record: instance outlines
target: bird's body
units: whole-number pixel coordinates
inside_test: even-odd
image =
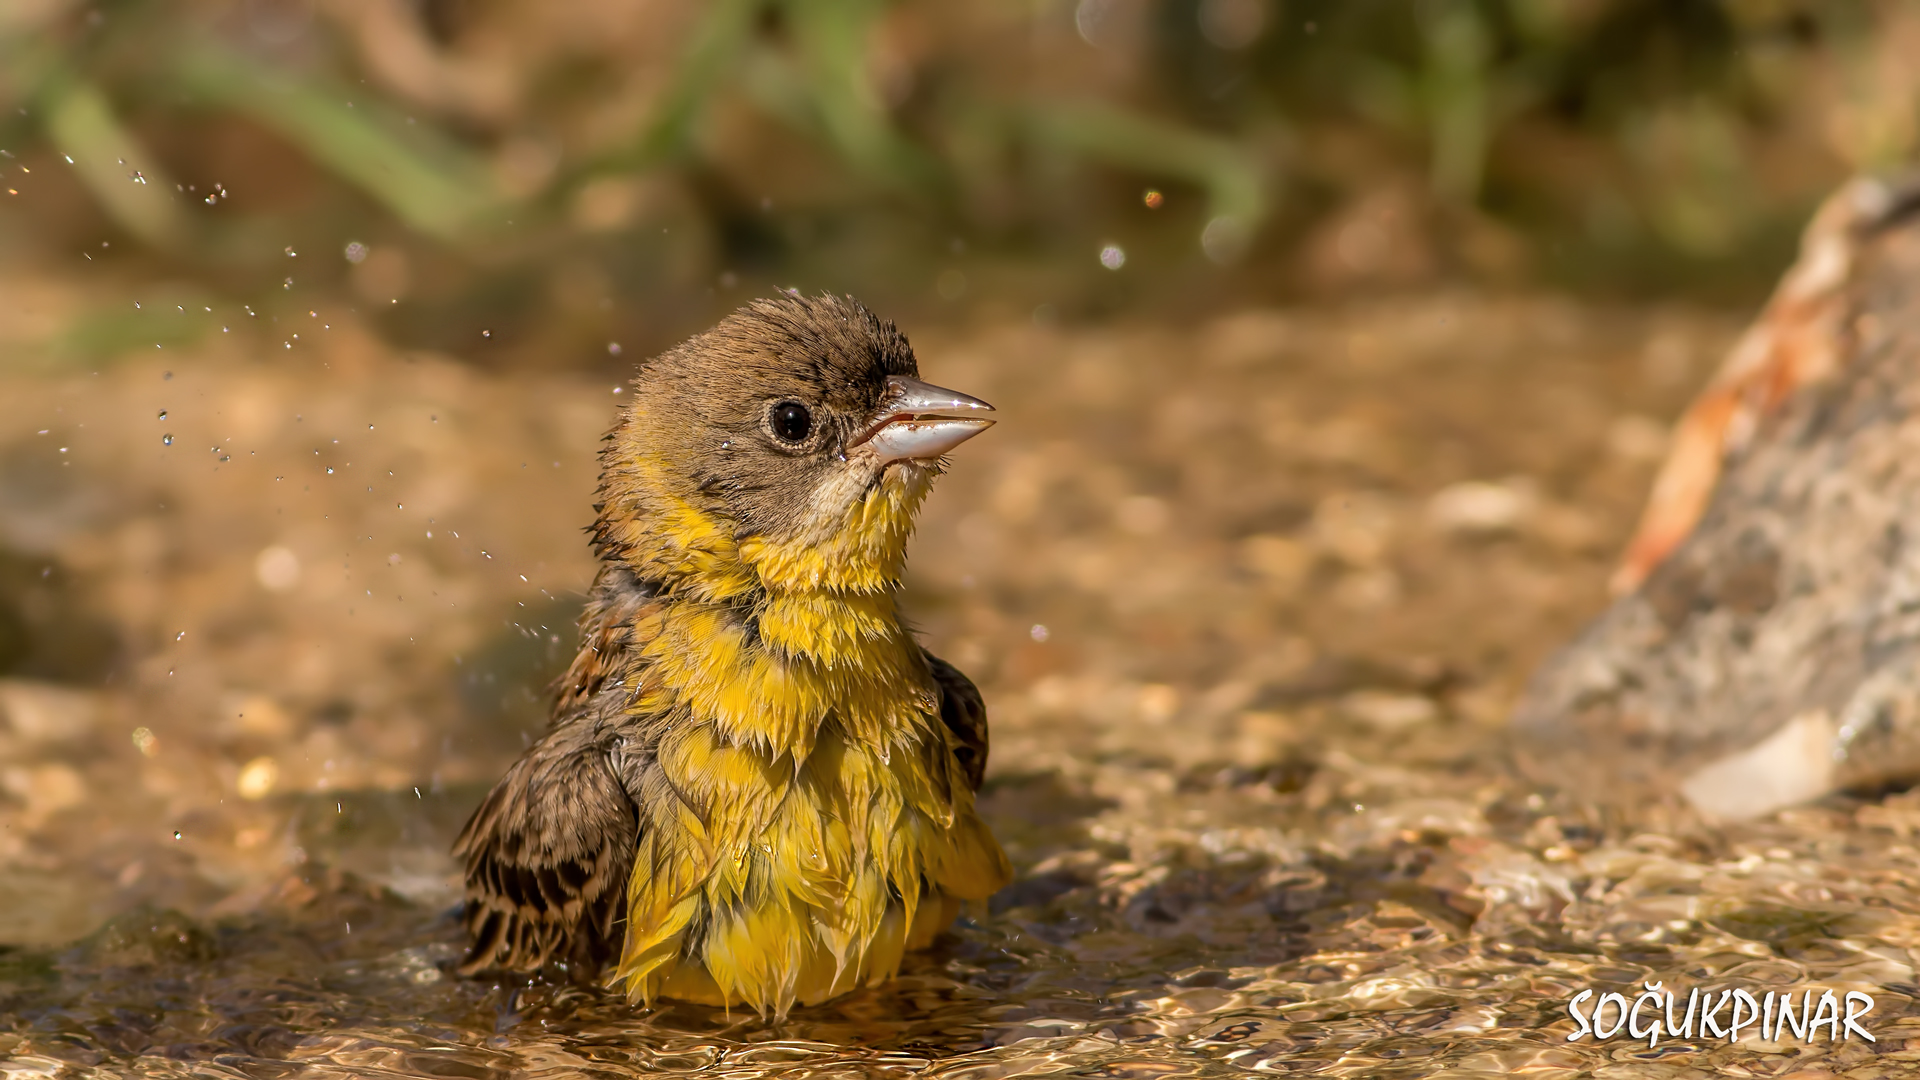
[[[897,609],[906,542],[944,450],[987,424],[950,416],[985,404],[919,383],[905,338],[849,300],[792,298],[758,303],[641,369],[634,398],[605,447],[594,546],[602,561],[583,616],[581,649],[562,681],[551,729],[517,762],[473,815],[456,846],[468,872],[469,968],[533,969],[554,960],[594,968],[615,959],[613,981],[638,1000],[666,997],[783,1012],[891,976],[905,951],[926,946],[965,900],[986,898],[1011,877],[1006,858],[973,807],[987,752],[984,708],[967,678],[921,649]]]

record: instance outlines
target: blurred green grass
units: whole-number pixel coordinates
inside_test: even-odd
[[[1914,151],[1920,12],[1904,0],[994,0],[961,6],[924,0],[22,0],[0,16],[0,157],[13,191],[0,206],[0,270],[65,274],[80,282],[182,281],[238,304],[354,303],[391,339],[500,362],[598,363],[616,340],[648,347],[685,332],[750,294],[783,285],[849,290],[905,312],[1194,313],[1223,305],[1469,282],[1751,300],[1774,277],[1809,206],[1844,175],[1905,160]],[[122,333],[66,334],[68,355],[97,355]]]

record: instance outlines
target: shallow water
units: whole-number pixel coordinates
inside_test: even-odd
[[[1203,326],[1062,330],[1012,325],[914,334],[928,378],[993,399],[1007,421],[957,454],[916,540],[909,605],[933,648],[976,676],[994,717],[993,765],[982,805],[1021,876],[888,985],[774,1020],[687,1005],[644,1011],[591,986],[458,980],[451,834],[541,717],[541,684],[569,648],[596,440],[612,413],[615,379],[482,374],[432,356],[397,356],[346,329],[311,353],[260,361],[243,346],[89,373],[10,375],[0,402],[0,594],[19,634],[0,693],[0,1068],[45,1075],[999,1075],[1182,1076],[1257,1070],[1345,1075],[1901,1075],[1920,1051],[1912,949],[1920,944],[1920,799],[1847,797],[1742,826],[1710,826],[1658,797],[1594,798],[1503,741],[1504,713],[1531,664],[1604,602],[1603,577],[1661,452],[1662,429],[1733,329],[1716,316],[1451,296],[1316,314],[1256,313]],[[1583,987],[1633,996],[1649,980],[1680,987],[1865,989],[1877,1043],[1567,1042],[1566,999]]]

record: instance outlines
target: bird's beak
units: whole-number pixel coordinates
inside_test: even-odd
[[[931,459],[941,456],[992,425],[995,421],[978,415],[995,411],[990,404],[974,397],[902,376],[889,376],[887,390],[866,431],[850,445],[869,444],[883,462]]]

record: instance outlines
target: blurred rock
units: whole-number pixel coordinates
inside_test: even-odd
[[[1609,425],[1606,435],[1606,445],[1609,452],[1629,461],[1660,461],[1665,455],[1671,441],[1666,426],[1649,417],[1636,414],[1619,416]]]
[[[1341,576],[1335,584],[1333,592],[1334,600],[1342,607],[1358,612],[1375,612],[1391,607],[1403,597],[1403,586],[1400,576],[1390,569],[1381,567],[1353,570]]]
[[[58,743],[79,741],[92,735],[103,714],[104,706],[99,694],[26,679],[0,679],[0,710],[16,733],[30,743]]]
[[[1423,696],[1376,691],[1358,691],[1344,697],[1340,702],[1340,712],[1383,733],[1392,733],[1408,728],[1432,722],[1438,718],[1439,710],[1432,700]]]
[[[1319,547],[1356,570],[1375,567],[1387,553],[1397,522],[1397,510],[1391,499],[1378,493],[1361,491],[1336,493],[1321,500],[1316,506],[1312,526],[1312,534]]]
[[[1142,537],[1153,536],[1166,528],[1170,519],[1170,511],[1165,501],[1152,496],[1136,495],[1121,500],[1116,507],[1116,522],[1124,531]]]
[[[1529,531],[1548,544],[1567,552],[1585,554],[1606,552],[1610,547],[1608,531],[1594,515],[1578,506],[1545,501],[1532,516]]]
[[[0,789],[25,804],[26,825],[36,826],[54,814],[81,805],[87,796],[87,785],[79,773],[70,766],[60,763],[50,763],[30,767],[11,766],[0,772]]]
[[[1450,485],[1435,494],[1428,502],[1427,515],[1434,526],[1444,532],[1471,535],[1483,535],[1517,531],[1536,509],[1539,502],[1537,487],[1527,478],[1515,478],[1501,482],[1467,481]]]
[[[239,733],[271,741],[287,740],[297,732],[298,725],[293,716],[274,699],[264,694],[251,694],[226,702],[226,708],[232,719],[230,727]]]
[[[1268,534],[1247,537],[1240,545],[1241,564],[1266,580],[1279,592],[1285,594],[1293,592],[1303,584],[1314,563],[1315,554],[1309,546],[1290,537]]]
[[[79,944],[80,954],[87,962],[104,967],[122,967],[174,962],[202,963],[214,959],[217,954],[217,945],[213,936],[197,923],[176,911],[144,909],[130,912],[115,918]]]
[[[1301,334],[1299,321],[1284,311],[1257,310],[1220,317],[1203,331],[1202,351],[1217,364],[1232,367],[1277,359],[1290,348],[1299,347]]]
[[[1803,260],[1730,363],[1739,384],[1767,388],[1778,404],[1747,403],[1744,423],[1713,433],[1715,460],[1702,464],[1711,495],[1703,514],[1647,577],[1538,672],[1514,720],[1548,752],[1540,767],[1552,774],[1568,768],[1615,792],[1628,780],[1680,791],[1699,809],[1717,817],[1754,817],[1842,788],[1911,783],[1920,777],[1920,613],[1920,440],[1920,227],[1908,211],[1920,204],[1920,177],[1884,184],[1865,180],[1838,195],[1809,229]],[[1733,376],[1724,372],[1701,400],[1720,400]],[[1675,456],[1699,451],[1698,442],[1676,446]],[[1636,548],[1634,558],[1658,557],[1654,549]]]
[[[1760,816],[1776,809],[1819,797],[1832,789],[1835,767],[1833,750],[1835,734],[1832,718],[1822,710],[1795,717],[1758,744],[1701,767],[1682,782],[1681,791],[1696,807],[1717,818],[1742,819]]]

